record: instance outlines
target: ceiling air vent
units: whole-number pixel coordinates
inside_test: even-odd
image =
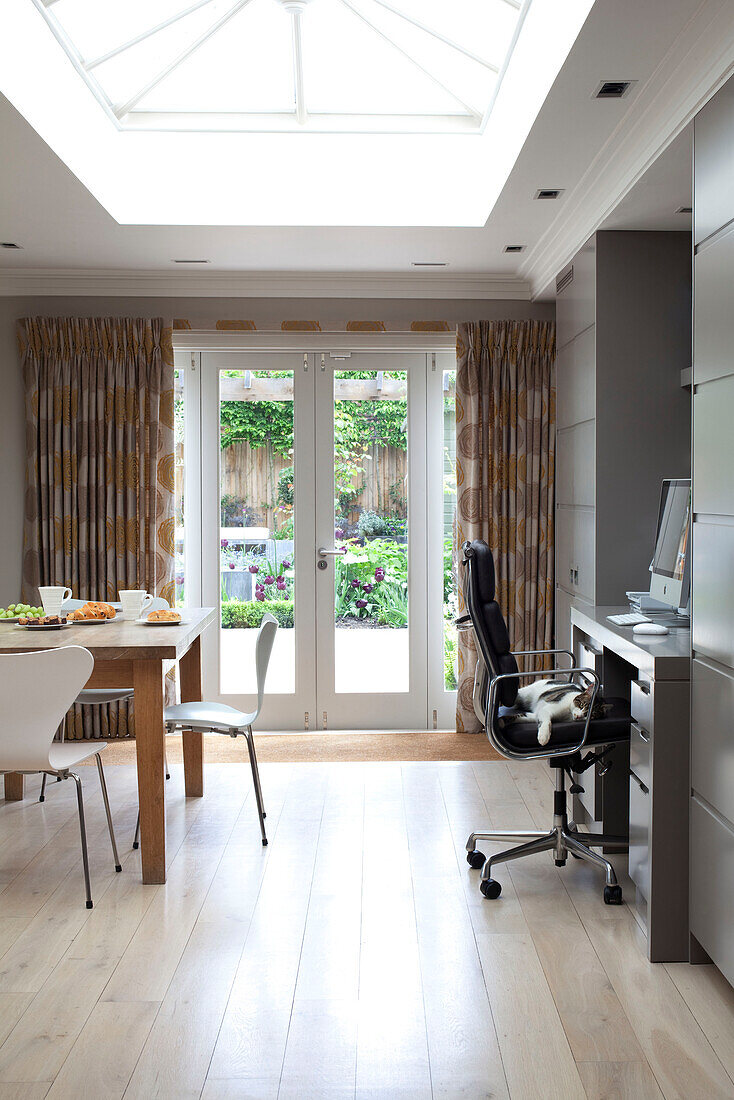
[[[682,206],[676,209],[676,214],[683,214],[688,215],[692,214],[692,206]]]
[[[562,194],[564,189],[541,189],[535,192],[534,198],[537,200],[555,200]]]
[[[574,269],[572,264],[567,270],[557,277],[556,282],[556,293],[557,295],[563,292],[572,282],[574,278]]]
[[[0,247],[4,249],[16,250],[20,250],[22,246],[18,245],[17,243],[11,242],[0,242]]]
[[[515,244],[513,245],[507,245],[503,248],[505,253],[520,253],[524,251],[525,245],[520,245]]]
[[[594,98],[603,99],[616,99],[623,98],[628,92],[635,82],[622,80],[604,81],[599,85],[594,94]]]
[[[173,262],[177,264],[207,264],[211,262],[207,259],[191,259],[183,258],[181,259],[173,259],[172,263]]]

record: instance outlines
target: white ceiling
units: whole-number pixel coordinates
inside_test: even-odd
[[[391,274],[393,281],[404,278],[403,295],[442,297],[448,281],[469,275],[486,289],[465,296],[494,297],[493,286],[503,286],[505,296],[547,295],[550,278],[600,223],[609,228],[685,228],[685,218],[671,211],[690,202],[689,137],[684,133],[654,164],[659,152],[678,133],[734,61],[734,6],[727,0],[617,0],[612,4],[598,0],[536,121],[485,228],[400,228],[146,227],[117,225],[6,100],[0,99],[0,148],[13,154],[0,157],[0,240],[18,242],[23,251],[0,253],[1,292],[14,293],[14,272],[25,290],[52,271],[127,272],[140,272],[140,287],[155,274],[161,293],[188,293],[181,268],[172,264],[174,258],[206,258],[212,263],[195,269],[197,286],[221,273],[248,273],[248,294],[257,273],[335,273],[332,293],[339,294],[339,273]],[[597,101],[591,96],[601,79],[636,79],[631,95],[621,100]],[[441,277],[411,269],[411,261],[448,261]],[[559,201],[533,201],[534,192],[541,187],[565,188]],[[179,163],[179,172],[207,172],[206,162]],[[525,244],[521,255],[503,255],[504,244]],[[323,164],[324,173],[340,173],[336,162]],[[307,278],[303,279],[303,294],[314,292]],[[379,297],[379,279],[374,278],[373,296]]]

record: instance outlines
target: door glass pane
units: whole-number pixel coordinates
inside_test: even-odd
[[[457,613],[457,561],[454,547],[457,497],[455,409],[456,370],[443,371],[443,590],[444,624],[443,638],[444,650],[444,689],[453,692],[457,687],[457,632],[454,623]]]
[[[175,606],[183,606],[185,601],[185,553],[184,530],[184,486],[185,470],[184,463],[185,449],[184,427],[185,373],[177,368],[174,372],[174,411],[175,505]]]
[[[335,688],[338,693],[407,692],[409,688],[408,537],[408,439],[407,435],[408,379],[406,371],[336,371],[334,380],[335,546],[344,546],[346,554],[335,558]]]
[[[277,694],[295,692],[294,569],[294,371],[228,370],[220,372],[220,589],[221,611],[220,680],[222,693],[256,694],[255,645],[257,630],[266,611],[275,615],[279,623],[270,664],[277,672]]]

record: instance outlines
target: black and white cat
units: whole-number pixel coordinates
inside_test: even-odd
[[[520,688],[518,692],[515,706],[518,713],[512,716],[512,720],[535,720],[538,724],[538,743],[543,746],[549,742],[551,734],[551,722],[556,721],[565,721],[585,719],[590,706],[593,692],[593,684],[584,691],[579,691],[579,685],[565,681],[539,680]],[[592,712],[592,719],[602,718],[610,709],[597,693]]]

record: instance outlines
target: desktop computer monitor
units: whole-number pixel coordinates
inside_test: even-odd
[[[690,542],[691,500],[691,479],[663,480],[658,518],[655,549],[651,569],[650,597],[662,604],[673,609],[683,609],[688,605],[690,565],[688,561],[688,551]]]

